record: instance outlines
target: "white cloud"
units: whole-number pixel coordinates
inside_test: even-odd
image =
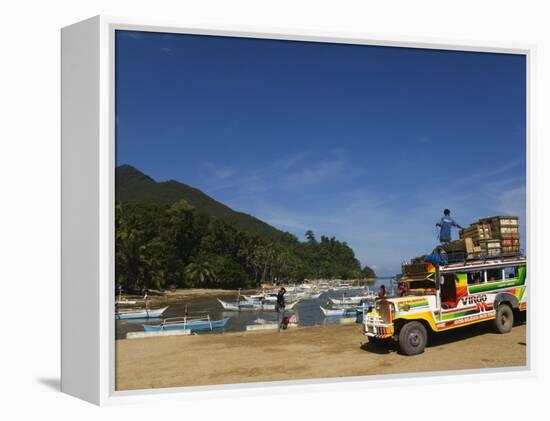
[[[204,165],[206,173],[202,175],[208,179],[223,180],[228,179],[234,176],[236,172],[236,170],[230,167],[226,166],[215,165],[211,163],[207,162]]]
[[[328,180],[334,180],[343,177],[354,177],[362,173],[362,170],[353,165],[347,151],[340,149],[335,149],[330,153],[328,158],[315,161],[306,164],[292,172],[283,176],[283,182],[293,185],[313,185],[322,183]]]

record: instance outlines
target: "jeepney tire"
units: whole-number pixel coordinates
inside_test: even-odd
[[[399,342],[400,350],[406,355],[415,355],[423,353],[427,343],[428,335],[425,326],[421,322],[413,321],[405,324],[401,329],[399,335]]]
[[[496,313],[496,317],[494,320],[494,324],[497,331],[502,334],[510,332],[514,324],[514,313],[511,307],[507,304],[502,304],[498,306]]]

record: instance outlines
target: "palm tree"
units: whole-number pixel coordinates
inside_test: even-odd
[[[185,267],[184,274],[186,279],[191,282],[192,285],[200,284],[201,285],[205,284],[207,281],[211,281],[215,278],[215,274],[211,264],[204,259],[192,258],[190,263]]]

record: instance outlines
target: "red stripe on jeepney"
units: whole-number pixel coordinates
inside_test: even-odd
[[[462,307],[453,309],[445,311],[446,310],[442,310],[442,313],[447,314],[455,313],[456,312],[460,312],[473,309],[477,309],[477,305],[472,305],[474,306]]]

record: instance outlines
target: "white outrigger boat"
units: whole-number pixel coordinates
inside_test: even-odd
[[[160,318],[164,312],[168,309],[168,306],[162,308],[156,309],[142,309],[120,310],[115,311],[115,319],[118,320],[141,319]]]
[[[188,316],[164,319],[161,323],[155,324],[144,324],[143,327],[145,331],[156,331],[179,330],[190,330],[192,331],[211,330],[218,328],[224,328],[230,318],[226,318],[219,320],[212,321],[209,315],[204,316],[188,317]]]
[[[324,316],[327,317],[355,317],[356,315],[356,306],[350,307],[334,308],[330,309],[320,306],[321,311],[322,311]]]
[[[119,299],[115,301],[116,306],[117,305],[133,305],[137,304],[137,301],[135,300]]]
[[[377,297],[376,293],[369,292],[365,295],[348,297],[344,296],[340,299],[341,298],[329,298],[332,304],[339,305],[347,305],[345,304],[354,305],[358,305],[364,302],[373,302]]]
[[[360,305],[348,305],[333,307],[329,309],[321,306],[320,307],[325,317],[351,317],[358,316],[359,314],[363,315],[365,312],[365,310],[370,311],[374,305],[372,301],[372,303],[363,303]]]
[[[268,300],[260,301],[244,300],[233,303],[226,302],[218,298],[218,302],[222,305],[224,311],[247,311],[245,310],[254,311],[276,311],[276,300]],[[293,308],[298,302],[298,300],[285,304],[285,310],[289,310]]]
[[[316,291],[312,292],[308,292],[307,297],[307,298],[311,299],[315,299],[319,298],[322,294],[324,292],[320,291]]]
[[[123,298],[122,291],[122,286],[119,286],[119,293],[118,298],[115,302],[116,305],[135,305],[139,302],[136,300],[129,300],[125,298]],[[145,297],[146,299],[146,294]]]

